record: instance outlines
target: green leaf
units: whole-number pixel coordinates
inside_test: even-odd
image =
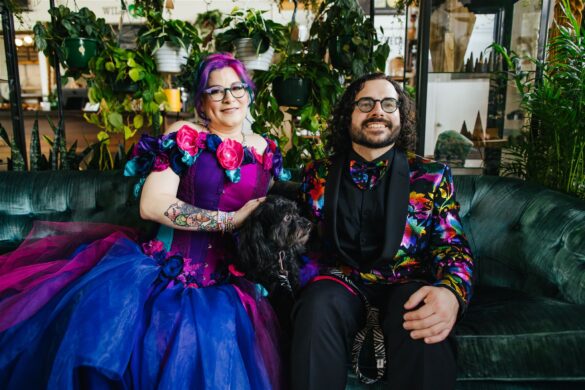
[[[142,128],[144,123],[144,119],[143,116],[138,114],[133,119],[133,124],[136,129],[138,129]]]
[[[38,112],[37,110],[35,117],[31,134],[30,149],[30,171],[36,171],[40,170],[40,166],[41,150],[39,133],[38,118]]]
[[[132,130],[130,127],[126,126],[124,126],[124,139],[127,140],[131,138],[136,134],[136,130]]]
[[[154,95],[154,101],[159,105],[166,102],[167,100],[167,98],[164,92],[160,91],[157,91]]]
[[[112,112],[108,114],[108,121],[114,128],[118,130],[122,130],[123,126],[123,118],[121,114],[116,112]]]
[[[135,82],[136,82],[143,79],[144,77],[144,72],[138,69],[134,68],[128,72],[130,78]]]

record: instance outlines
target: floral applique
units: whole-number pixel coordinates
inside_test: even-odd
[[[215,153],[217,160],[224,170],[228,179],[234,183],[238,183],[241,178],[240,167],[244,165],[256,162],[262,165],[264,170],[270,170],[275,178],[282,181],[290,180],[291,175],[289,171],[283,168],[283,160],[281,152],[273,140],[266,138],[268,145],[263,155],[258,154],[253,147],[249,148],[234,140],[228,139],[222,140],[219,136],[206,132],[199,132],[190,126],[184,125],[176,132],[155,137],[144,134],[134,147],[131,160],[127,162],[124,172],[124,176],[138,176],[142,178],[138,185],[137,193],[142,185],[146,176],[152,171],[161,171],[170,167],[176,174],[180,175],[197,160],[202,151],[206,150]]]
[[[141,245],[144,253],[155,260],[160,267],[160,274],[162,278],[176,282],[180,282],[185,288],[196,288],[207,287],[216,284],[219,279],[214,277],[208,278],[205,277],[205,269],[208,263],[195,262],[190,258],[185,257],[180,253],[173,250],[167,251],[161,241],[157,240],[152,240]]]

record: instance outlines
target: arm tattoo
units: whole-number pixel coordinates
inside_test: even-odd
[[[165,211],[164,215],[176,226],[196,228],[196,230],[207,231],[217,231],[221,230],[218,219],[218,211],[205,210],[182,202],[175,202]]]

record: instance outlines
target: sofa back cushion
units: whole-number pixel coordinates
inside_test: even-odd
[[[455,176],[457,199],[461,205],[462,221],[476,260],[477,284],[482,285],[509,287],[529,293],[564,299],[570,302],[585,304],[585,201],[516,179],[490,176]]]
[[[26,237],[35,220],[56,221],[77,221],[104,222],[138,228],[145,237],[153,234],[157,225],[140,219],[138,205],[138,201],[133,195],[133,189],[137,179],[125,177],[119,172],[75,171],[71,172],[65,171],[57,172],[48,171],[44,172],[1,172],[0,177],[0,254],[13,249]]]

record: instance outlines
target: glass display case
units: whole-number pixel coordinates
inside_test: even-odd
[[[418,153],[446,162],[465,173],[497,174],[501,158],[501,150],[507,143],[508,136],[521,128],[524,122],[516,87],[507,81],[502,60],[491,47],[494,42],[523,55],[537,56],[544,45],[541,33],[546,31],[550,5],[550,1],[478,0],[433,0],[428,2],[420,2],[420,7],[412,7],[408,10],[409,20],[415,20],[415,14],[420,21],[416,38],[407,34],[407,60],[409,56],[408,50],[415,53],[420,50],[418,57],[409,59],[406,63],[415,62],[417,105],[419,112],[419,140]],[[531,62],[527,61],[517,65],[528,71],[534,71]]]

